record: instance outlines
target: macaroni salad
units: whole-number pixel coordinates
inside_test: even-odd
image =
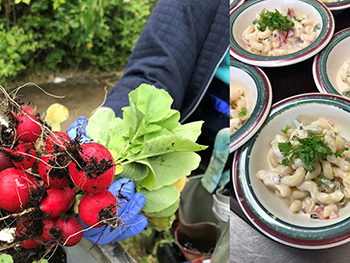
[[[348,97],[350,97],[350,61],[346,61],[341,67],[338,72],[336,78],[337,83],[337,87],[340,93],[345,96]]]
[[[294,10],[291,8],[286,11],[277,9],[273,12],[263,9],[262,12],[257,14],[255,20],[246,28],[242,34],[243,41],[246,45],[246,49],[254,54],[272,56],[279,56],[293,53],[308,46],[317,38],[320,27],[316,22],[316,20],[311,14],[305,14],[300,17],[296,15]]]
[[[277,195],[290,201],[289,211],[293,213],[297,213],[302,212],[310,215],[311,218],[321,220],[339,218],[338,213],[340,208],[346,205],[347,200],[350,196],[350,159],[349,142],[339,135],[333,121],[321,118],[308,125],[306,125],[295,120],[296,125],[294,129],[287,125],[285,129],[281,130],[283,134],[277,134],[271,143],[271,147],[268,152],[267,158],[270,168],[269,170],[259,170],[256,175],[265,185],[275,190]]]
[[[248,107],[248,103],[243,87],[238,87],[240,86],[234,83],[231,83],[230,86],[230,135],[234,134],[238,129],[242,127],[242,126],[249,117]]]

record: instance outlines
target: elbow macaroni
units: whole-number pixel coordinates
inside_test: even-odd
[[[249,107],[248,106],[248,100],[246,96],[243,88],[231,83],[230,88],[230,135],[234,134],[246,121],[249,117],[250,115],[248,111]]]
[[[348,146],[349,142],[340,136],[335,126],[333,121],[321,118],[308,125],[300,123],[294,129],[290,128],[282,135],[276,135],[267,154],[267,160],[270,166],[269,170],[259,170],[256,175],[265,185],[275,190],[277,196],[290,200],[289,211],[293,213],[303,212],[307,214],[310,214],[311,218],[326,219],[338,218],[339,209],[344,206],[346,198],[350,198],[350,159]],[[295,163],[282,164],[281,154],[284,157],[283,153],[275,146],[280,142],[289,142],[294,146],[302,143],[294,137],[299,135],[311,137],[315,135],[320,136],[321,140],[331,149],[333,153],[338,152],[339,156],[327,154],[320,160],[316,160],[313,164],[314,170],[308,171],[306,166],[300,158],[294,157],[293,162]],[[341,149],[346,151],[340,152]]]
[[[267,28],[263,31],[258,30],[258,24],[251,24],[242,32],[242,38],[245,44],[247,50],[255,54],[269,56],[281,56],[296,52],[310,45],[318,36],[316,19],[311,15],[304,15],[300,18],[290,14],[285,11],[278,9],[279,13],[286,17],[295,24],[289,31],[283,31],[280,29],[271,30]],[[257,14],[257,19],[260,19],[260,14]]]
[[[336,76],[336,83],[338,91],[343,95],[347,97],[350,97],[350,60],[346,61],[345,61],[339,69]]]

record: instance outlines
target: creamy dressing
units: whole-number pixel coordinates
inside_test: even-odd
[[[237,131],[245,122],[248,119],[252,112],[253,108],[251,97],[249,90],[243,83],[231,79],[230,84],[230,133],[231,135]],[[243,107],[248,112],[243,116],[238,116],[239,112],[241,112]]]
[[[344,96],[349,97],[350,97],[350,60],[348,61],[346,61],[340,68],[337,73],[336,79],[336,83],[338,92]]]
[[[241,88],[244,92],[244,97],[246,101],[246,106],[248,114],[249,116],[252,112],[253,108],[250,91],[246,85],[238,81],[232,80],[230,80],[230,87],[233,87],[233,89]]]
[[[271,31],[268,27],[263,32],[258,29],[259,24],[254,22],[245,29],[242,34],[242,39],[246,46],[246,50],[258,55],[275,56],[287,55],[298,51],[310,45],[317,37],[319,33],[320,27],[315,18],[310,14],[296,15],[293,9],[288,9],[288,11],[278,9],[279,13],[293,23],[293,25],[287,32],[277,28]],[[257,19],[260,19],[260,13],[256,15]]]

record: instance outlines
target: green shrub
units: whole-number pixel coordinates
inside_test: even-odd
[[[152,10],[156,4],[157,0],[53,0],[49,1],[43,0],[0,0],[1,5],[0,16],[0,84],[4,85],[16,77],[33,72],[39,74],[48,69],[57,70],[72,69],[89,69],[95,71],[107,71],[125,65],[140,34]]]

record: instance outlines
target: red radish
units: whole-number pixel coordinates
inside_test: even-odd
[[[106,189],[111,183],[113,179],[115,171],[115,165],[114,160],[110,152],[103,146],[99,144],[95,143],[85,143],[80,146],[79,155],[72,155],[76,162],[72,162],[69,166],[69,170],[71,178],[77,187],[83,191],[90,193],[97,193],[102,191]]]
[[[330,119],[331,120],[327,120],[327,122],[330,126],[334,126],[334,120]]]
[[[61,237],[59,241],[59,242],[65,246],[73,246],[80,242],[83,236],[83,226],[79,220],[75,217],[73,216],[69,216],[69,217],[65,219],[61,218],[58,218],[54,227],[60,230]]]
[[[16,238],[20,241],[21,241],[20,245],[25,248],[34,248],[38,246],[41,239],[37,236],[32,236],[36,234],[34,229],[33,227],[34,225],[32,220],[24,219],[25,220],[20,219],[18,224],[17,225],[15,233]]]
[[[56,220],[50,218],[46,218],[42,220],[43,228],[42,235],[39,237],[44,241],[48,241],[53,240],[53,238],[51,232],[54,228],[55,230],[55,224]]]
[[[13,149],[5,148],[1,148],[1,151],[8,155],[9,157],[17,168],[26,169],[32,168],[36,161],[37,153],[33,148],[33,147],[32,143],[27,143],[23,142],[19,144]]]
[[[59,149],[63,149],[69,145],[70,140],[69,136],[65,133],[60,131],[55,131],[49,135],[46,141],[45,147],[48,152],[50,152],[54,150],[54,147],[56,147]]]
[[[72,206],[74,204],[75,200],[76,193],[74,188],[70,188],[69,186],[66,187],[61,189],[53,188],[47,188],[47,196],[42,199],[39,206],[40,210],[46,214],[48,214],[48,217],[54,219],[58,218],[60,213],[64,213],[68,211]]]
[[[34,115],[35,114],[35,110],[29,106],[25,105],[22,105],[21,107],[24,112],[28,114]]]
[[[293,8],[289,8],[289,14],[287,15],[294,16],[295,14],[295,12]]]
[[[280,35],[279,36],[280,43],[283,44],[287,36],[287,31],[282,31]]]
[[[9,168],[0,172],[0,187],[1,191],[0,206],[3,209],[10,212],[18,212],[22,209],[26,208],[28,204],[28,199],[32,191],[39,187],[39,185],[35,177],[24,171],[20,169],[16,168]]]
[[[27,248],[33,248],[37,247],[40,243],[38,242],[41,240],[37,239],[33,239],[35,240],[29,239],[27,240],[22,242],[21,245],[22,247]]]
[[[61,188],[67,186],[69,182],[70,178],[68,168],[68,164],[70,161],[66,155],[60,154],[56,156],[52,155],[53,156],[43,156],[40,160],[38,168],[39,175],[46,184],[54,188]]]
[[[5,153],[0,152],[0,171],[4,170],[8,168],[14,167],[14,165],[10,158],[4,154]]]
[[[115,216],[117,208],[117,199],[109,190],[105,190],[101,192],[96,194],[90,194],[88,193],[83,196],[80,202],[78,207],[79,215],[82,221],[88,226],[99,227],[103,226],[103,224],[98,224],[101,220],[106,219],[112,218]]]
[[[317,219],[322,220],[324,220],[325,219],[323,215],[323,212],[324,208],[319,206],[320,207],[318,207],[314,210],[312,214],[315,214],[317,218]]]
[[[287,38],[292,37],[294,35],[294,31],[291,29],[289,30],[288,30],[287,34]]]
[[[339,218],[339,215],[333,211],[332,211],[329,217],[329,219],[335,219]]]
[[[16,133],[19,139],[26,142],[32,142],[36,141],[42,133],[41,126],[37,118],[32,114],[20,112],[18,113],[13,113],[13,115],[17,121],[15,125]]]

